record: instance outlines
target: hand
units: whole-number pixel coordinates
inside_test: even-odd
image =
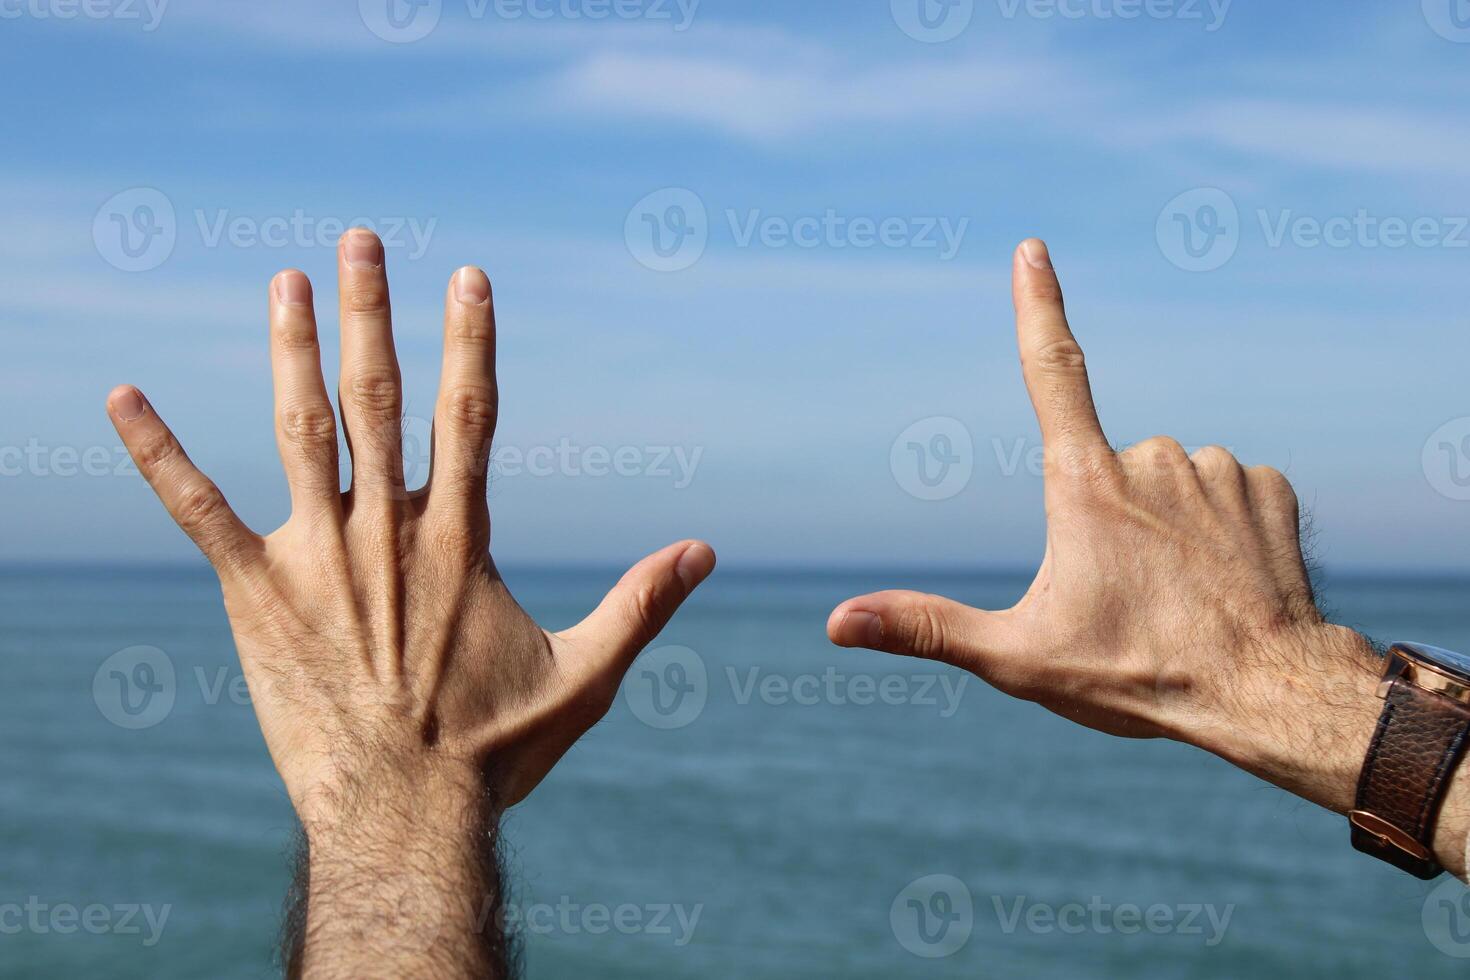
[[[402,472],[400,376],[392,339],[382,244],[368,231],[352,230],[338,244],[342,364],[339,385],[342,421],[352,458],[352,487],[340,493],[334,412],[323,381],[310,282],[294,269],[277,275],[270,290],[271,351],[276,393],[276,430],[293,506],[286,525],[262,539],[244,525],[215,486],[197,470],[139,391],[123,386],[109,396],[110,414],[132,457],[173,517],[208,557],[218,573],[243,669],[270,752],[312,843],[315,873],[317,839],[368,809],[434,810],[430,803],[490,791],[499,807],[523,799],[581,734],[606,713],[628,666],[714,566],[712,549],[696,541],[673,545],[637,563],[585,622],[561,634],[546,633],[515,603],[489,556],[490,522],[486,500],[489,449],[496,422],[495,325],[488,279],[469,266],[453,275],[446,300],[444,358],[435,418],[429,485],[407,493]],[[391,795],[422,790],[426,796],[391,801]]]
[[[1354,784],[1382,702],[1373,695],[1379,671],[1369,643],[1352,631],[1327,624],[1317,608],[1300,546],[1298,500],[1283,474],[1265,467],[1244,467],[1222,447],[1208,447],[1190,455],[1173,439],[1155,438],[1116,454],[1097,420],[1082,350],[1070,332],[1056,275],[1043,242],[1029,240],[1014,257],[1013,284],[1022,370],[1043,435],[1047,545],[1039,573],[1025,596],[1009,611],[983,611],[937,596],[889,591],[848,600],[831,613],[827,631],[835,643],[939,660],[972,671],[1004,692],[1035,701],[1072,720],[1117,736],[1168,737],[1200,745],[1286,788],[1342,813],[1352,806]],[[1464,867],[1463,829],[1443,850],[1447,867]]]

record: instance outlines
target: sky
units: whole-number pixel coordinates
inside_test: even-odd
[[[504,564],[624,563],[682,537],[707,538],[727,564],[1027,567],[1044,549],[1037,431],[1017,368],[1009,290],[1010,252],[1028,234],[1049,241],[1109,438],[1120,445],[1167,433],[1191,448],[1213,443],[1288,473],[1314,517],[1319,557],[1329,569],[1469,570],[1470,412],[1467,268],[1470,264],[1470,6],[1460,0],[1365,4],[1204,0],[508,0],[0,0],[0,79],[9,95],[0,135],[0,560],[192,560],[193,550],[127,465],[102,405],[113,384],[137,383],[249,524],[266,533],[289,516],[271,425],[265,287],[279,268],[302,267],[316,283],[328,379],[336,377],[335,238],[345,225],[367,222],[385,236],[404,383],[409,472],[420,471],[437,380],[444,282],[460,264],[483,265],[496,285],[501,410],[492,493],[495,557]]]

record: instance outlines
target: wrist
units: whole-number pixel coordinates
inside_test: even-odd
[[[1335,812],[1346,813],[1353,805],[1357,778],[1383,704],[1376,694],[1382,663],[1370,642],[1352,629],[1315,623],[1241,648],[1206,684],[1199,700],[1209,705],[1191,713],[1175,737],[1216,754],[1247,771]]]
[[[1213,710],[1196,712],[1192,724],[1183,725],[1178,736],[1280,787],[1342,815],[1355,807],[1359,775],[1385,703],[1378,693],[1384,662],[1370,641],[1350,629],[1322,624],[1272,642],[1239,658],[1210,685]],[[1435,825],[1434,852],[1443,866],[1463,879],[1467,869],[1467,835],[1470,831],[1470,779],[1463,764],[1452,775]]]
[[[368,968],[399,976],[503,976],[505,952],[501,931],[502,896],[497,854],[499,813],[476,767],[435,762],[406,767],[377,765],[352,770],[350,778],[338,780],[333,790],[302,824],[307,836],[305,958],[307,976],[361,975]]]
[[[325,854],[338,847],[356,848],[363,834],[378,842],[402,837],[469,837],[498,820],[500,813],[480,767],[472,762],[419,755],[407,758],[384,754],[367,761],[335,760],[328,775],[317,782],[298,804],[298,816],[314,854]]]

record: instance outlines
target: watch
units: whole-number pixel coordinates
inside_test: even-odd
[[[1470,657],[1432,646],[1401,642],[1391,645],[1378,695],[1385,702],[1358,779],[1355,808],[1349,812],[1353,847],[1426,880],[1436,877],[1444,870],[1434,857],[1432,843],[1439,809],[1454,772],[1470,741]]]

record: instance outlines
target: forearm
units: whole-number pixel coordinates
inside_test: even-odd
[[[1363,636],[1343,627],[1321,626],[1302,634],[1272,642],[1268,648],[1248,648],[1235,668],[1222,671],[1217,680],[1198,693],[1208,695],[1214,706],[1210,711],[1176,711],[1177,736],[1216,754],[1250,772],[1314,803],[1343,814],[1354,807],[1358,777],[1384,703],[1376,694],[1384,663]],[[1436,855],[1443,867],[1465,879],[1467,837],[1470,833],[1470,779],[1463,764],[1452,778],[1438,820],[1434,842]]]
[[[307,828],[308,853],[305,915],[300,940],[299,975],[311,979],[374,975],[447,978],[509,977],[512,957],[503,936],[502,885],[495,852],[498,816],[476,779],[458,774],[449,779],[444,776],[363,780],[370,790],[346,792],[330,818],[312,821]]]

